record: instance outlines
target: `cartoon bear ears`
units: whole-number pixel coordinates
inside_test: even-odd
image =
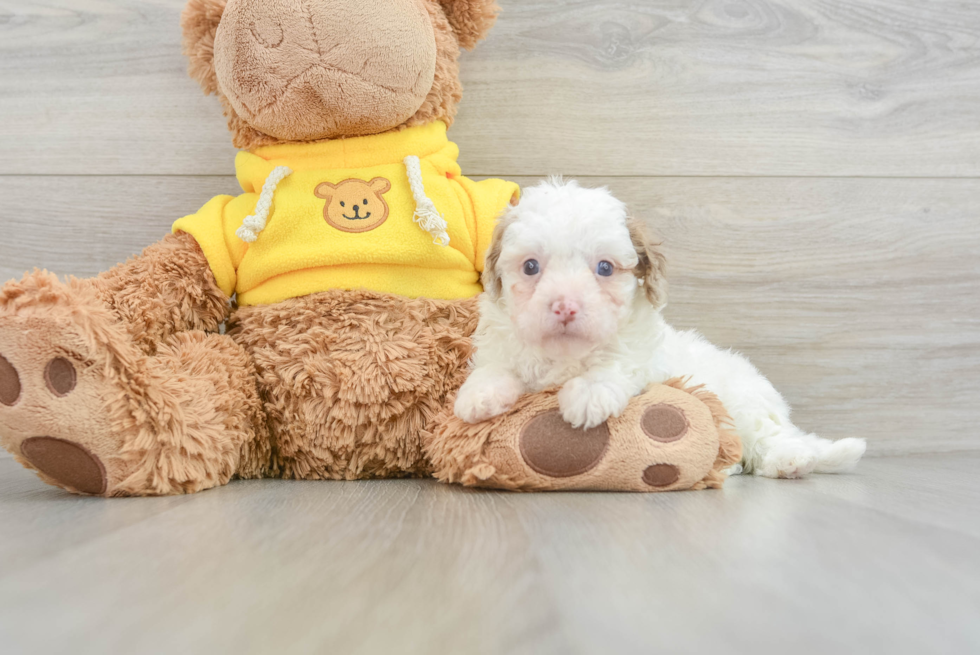
[[[391,185],[388,179],[380,177],[375,177],[370,182],[366,182],[356,179],[351,179],[345,180],[337,184],[326,182],[320,183],[316,188],[314,192],[317,197],[328,200],[332,198],[334,192],[339,188],[346,185],[362,186],[367,187],[369,191],[379,197],[391,189]]]
[[[214,65],[214,40],[217,29],[228,0],[189,0],[182,13],[181,24],[183,35],[183,51],[189,60],[189,75],[199,82],[206,94],[216,93],[218,89]],[[460,46],[468,50],[473,48],[481,39],[485,38],[495,21],[499,8],[494,0],[415,0],[421,2],[437,3],[442,9],[457,37]],[[263,2],[266,0],[236,0],[240,2]],[[360,2],[364,0],[347,0],[351,2]]]

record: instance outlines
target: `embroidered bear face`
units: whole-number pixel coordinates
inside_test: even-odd
[[[326,222],[333,227],[346,232],[356,233],[368,231],[378,227],[387,219],[389,208],[382,195],[392,188],[388,179],[377,177],[368,182],[354,178],[345,180],[337,184],[323,182],[316,187],[314,195],[326,201],[323,212]]]

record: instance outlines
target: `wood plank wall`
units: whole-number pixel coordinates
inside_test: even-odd
[[[874,454],[980,449],[980,98],[980,3],[949,0],[660,0],[645,1],[501,0],[502,17],[488,41],[462,59],[466,96],[453,131],[467,175],[508,177],[527,184],[555,172],[611,188],[664,239],[671,266],[670,319],[679,326],[699,328],[716,343],[746,352],[794,404],[800,425],[828,436],[866,436]],[[0,0],[0,278],[7,279],[35,266],[81,276],[96,274],[162,236],[174,218],[192,212],[216,193],[234,193],[233,155],[218,104],[188,79],[180,52],[179,0]]]

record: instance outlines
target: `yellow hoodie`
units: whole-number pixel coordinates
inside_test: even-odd
[[[239,305],[267,304],[330,289],[367,289],[412,297],[455,299],[471,297],[481,292],[479,277],[496,218],[520,192],[517,184],[496,179],[474,182],[463,176],[457,163],[458,147],[447,139],[445,123],[436,123],[379,135],[313,143],[275,145],[236,155],[237,178],[245,193],[237,197],[217,196],[196,213],[174,222],[173,231],[191,234],[201,247],[220,288],[227,294],[237,293]]]

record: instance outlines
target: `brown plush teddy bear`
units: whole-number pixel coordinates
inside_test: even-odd
[[[174,224],[173,234],[96,278],[63,282],[47,272],[34,272],[0,289],[0,443],[23,464],[38,471],[43,480],[77,493],[111,496],[189,493],[226,483],[232,478],[352,479],[436,474],[444,480],[509,488],[672,489],[721,485],[721,469],[738,460],[738,441],[723,425],[724,411],[708,393],[676,386],[654,387],[622,417],[589,432],[555,424],[552,394],[530,396],[506,416],[479,426],[464,426],[450,414],[451,398],[465,377],[485,254],[497,215],[520,195],[517,185],[499,180],[471,181],[460,174],[456,146],[445,137],[461,96],[457,62],[460,47],[473,48],[495,21],[494,0],[393,0],[383,3],[348,0],[190,0],[181,18],[191,75],[222,101],[238,153],[236,168],[243,195],[218,197]]]

